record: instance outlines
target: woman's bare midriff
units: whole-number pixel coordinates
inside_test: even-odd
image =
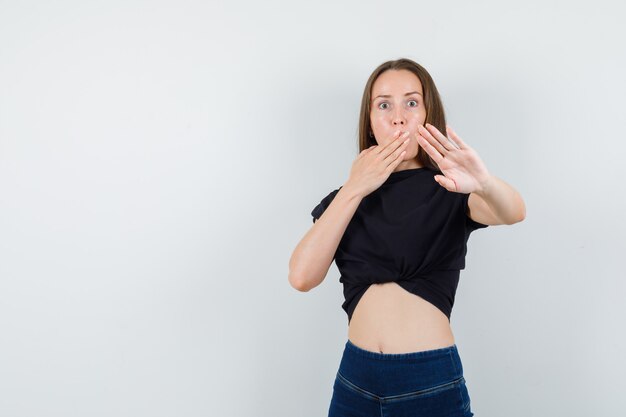
[[[407,353],[441,348],[453,345],[455,341],[448,318],[442,311],[422,298],[409,292],[394,282],[374,284],[368,288],[359,301],[352,315],[349,325],[348,337],[351,342],[362,349],[380,353]]]

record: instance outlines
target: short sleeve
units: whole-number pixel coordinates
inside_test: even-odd
[[[340,187],[332,191],[325,197],[321,200],[319,204],[310,212],[313,217],[313,223],[320,218],[323,213],[330,204],[338,192],[342,187]]]
[[[463,213],[465,220],[466,230],[469,232],[479,229],[488,227],[488,225],[480,223],[474,220],[467,214],[469,210],[468,204],[469,200],[470,193],[466,194],[462,194],[462,205]]]

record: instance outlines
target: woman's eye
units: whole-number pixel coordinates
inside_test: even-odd
[[[412,107],[416,107],[418,104],[416,100],[410,100],[409,103],[409,105]],[[411,105],[410,103],[414,103],[414,105]]]
[[[384,102],[382,103],[380,103],[378,107],[383,110],[387,108],[388,107],[382,107],[384,106],[388,106],[388,103]]]

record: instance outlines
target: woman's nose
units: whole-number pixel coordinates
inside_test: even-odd
[[[401,112],[397,112],[393,117],[392,122],[394,126],[402,126],[406,125],[406,118]]]

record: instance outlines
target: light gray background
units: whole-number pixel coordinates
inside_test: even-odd
[[[368,75],[381,62],[401,57],[414,59],[430,70],[444,100],[449,124],[479,153],[492,173],[518,188],[527,203],[527,219],[522,223],[479,230],[470,238],[466,270],[462,271],[452,322],[476,416],[614,416],[624,409],[624,280],[625,188],[623,115],[625,98],[624,10],[619,1],[568,2],[362,2],[60,1],[0,2],[0,416],[324,416],[348,330],[339,275],[334,263],[324,283],[307,294],[290,288],[287,277],[290,252],[312,224],[310,210],[329,192],[345,182],[357,151],[356,132],[360,98]]]

